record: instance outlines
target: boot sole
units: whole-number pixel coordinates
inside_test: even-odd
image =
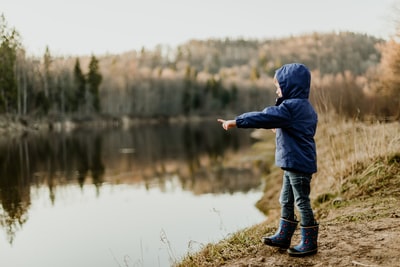
[[[290,244],[286,245],[287,244],[283,244],[275,243],[273,242],[268,239],[264,238],[266,239],[263,239],[263,243],[266,245],[274,247],[277,247],[283,249],[288,249],[290,246]]]
[[[304,252],[294,251],[290,249],[287,250],[289,251],[287,251],[289,255],[289,256],[296,257],[304,257],[313,255],[317,253],[318,249],[317,249],[310,251]]]

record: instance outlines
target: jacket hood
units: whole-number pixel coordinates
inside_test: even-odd
[[[288,64],[284,65],[276,71],[275,76],[280,86],[282,93],[281,101],[280,102],[286,99],[291,99],[295,98],[304,99],[308,99],[310,90],[311,76],[309,69],[305,65],[298,63]]]

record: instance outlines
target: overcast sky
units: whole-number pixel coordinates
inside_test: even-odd
[[[151,49],[158,44],[176,46],[192,39],[225,38],[255,38],[262,39],[316,32],[349,31],[358,32],[385,38],[393,34],[393,5],[400,0],[228,0],[60,0],[0,0],[0,13],[4,14],[9,27],[15,27],[22,37],[22,42],[29,54],[42,55],[47,45],[53,55],[63,55],[119,53],[143,47]]]

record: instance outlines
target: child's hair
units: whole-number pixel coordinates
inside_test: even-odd
[[[276,77],[276,73],[273,78],[273,82],[275,85],[279,85],[279,83]]]

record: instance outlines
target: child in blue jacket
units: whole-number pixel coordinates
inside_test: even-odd
[[[283,182],[279,200],[281,205],[281,216],[279,228],[273,236],[263,238],[263,242],[267,245],[287,249],[289,255],[301,257],[317,253],[318,225],[314,218],[309,196],[312,174],[317,171],[316,147],[314,139],[318,119],[317,114],[308,99],[310,90],[311,78],[310,72],[305,65],[297,63],[284,65],[276,71],[274,81],[278,98],[275,106],[268,107],[261,111],[244,113],[233,120],[227,120],[217,119],[225,130],[235,127],[242,128],[260,128],[276,130],[276,145],[275,164],[283,169]],[[295,204],[299,211],[301,222],[301,243],[289,249],[292,236],[297,226],[294,208]]]

